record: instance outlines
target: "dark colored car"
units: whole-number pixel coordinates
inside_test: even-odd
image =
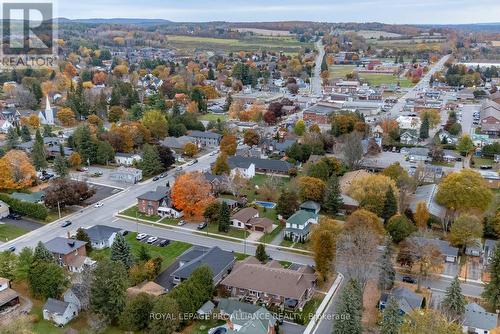
[[[63,228],[71,225],[72,223],[71,221],[67,220],[66,221],[65,220],[61,226],[62,228],[63,226]]]
[[[164,239],[165,240],[161,240],[158,244],[159,247],[163,247],[168,245],[170,242],[170,240]]]
[[[153,179],[153,181],[157,181],[161,178],[159,176],[155,176]]]
[[[19,220],[21,219],[21,215],[17,213],[12,213],[8,215],[7,218],[13,219],[15,220]]]
[[[201,222],[203,223],[198,224],[197,229],[200,230],[201,230],[207,227],[207,223],[205,222]]]
[[[408,283],[412,284],[416,284],[417,283],[416,279],[410,276],[403,276],[402,279],[402,281]]]

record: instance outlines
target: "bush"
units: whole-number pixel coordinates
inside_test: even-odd
[[[5,194],[0,194],[0,200],[4,202],[9,205],[10,209],[16,212],[30,217],[36,219],[41,220],[45,220],[48,215],[48,210],[44,205],[40,204],[27,202],[15,199]]]

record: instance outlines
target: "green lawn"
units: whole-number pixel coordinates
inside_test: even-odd
[[[158,221],[162,218],[161,217],[157,215],[153,215],[149,216],[139,212],[137,206],[133,206],[129,208],[119,213],[119,214],[127,216],[135,219],[136,218],[142,219],[154,222]]]
[[[359,75],[361,80],[365,80],[372,86],[378,86],[392,84],[396,84],[399,82],[401,87],[404,88],[412,87],[416,85],[406,78],[401,79],[397,76],[389,74],[369,73],[360,73]]]
[[[205,232],[217,234],[224,236],[232,237],[236,238],[245,239],[249,234],[249,232],[247,232],[243,229],[234,228],[230,227],[229,231],[227,233],[218,231],[218,225],[216,224],[208,224],[208,226],[204,229],[199,232],[201,233]]]
[[[354,65],[330,65],[329,68],[329,73],[330,79],[346,79],[346,75],[352,73],[357,67]]]
[[[278,196],[282,189],[286,188],[290,182],[290,178],[288,177],[271,176],[262,174],[257,174],[250,180],[249,180],[248,184],[241,192],[247,196],[249,204],[256,200],[267,201],[271,199],[265,198],[259,191],[262,187],[267,181],[271,182],[271,180],[276,183],[279,190],[275,192],[276,199],[272,199],[272,201],[277,200]],[[258,190],[255,186],[258,186]]]
[[[213,319],[210,319],[206,320],[197,320],[190,326],[183,331],[184,334],[205,334],[207,333],[209,329],[225,324],[225,321],[221,320]]]
[[[173,241],[168,245],[164,247],[160,247],[140,242],[135,239],[137,233],[129,233],[125,238],[131,248],[133,254],[137,254],[141,245],[144,245],[147,249],[152,257],[159,257],[163,258],[162,267],[162,271],[175,261],[175,259],[185,251],[191,247],[191,245],[187,243],[177,241]],[[111,251],[109,248],[102,250],[93,250],[89,256],[97,260],[110,256]]]
[[[473,157],[474,164],[473,166],[471,165],[472,168],[480,168],[481,165],[494,165],[494,160],[490,158],[477,157]]]
[[[283,240],[280,244],[280,246],[287,247],[295,248],[297,249],[308,250],[309,248],[309,242],[301,243],[294,243],[291,241],[287,240]]]
[[[9,241],[29,232],[28,230],[21,227],[5,224],[1,224],[0,227],[0,241]]]
[[[276,228],[270,233],[267,233],[262,236],[259,240],[259,242],[266,243],[271,243],[274,238],[279,234],[282,233],[284,227],[282,224],[278,224]]]
[[[201,121],[217,121],[219,118],[222,123],[222,121],[226,121],[228,117],[226,114],[220,114],[209,113],[201,115],[197,118]]]

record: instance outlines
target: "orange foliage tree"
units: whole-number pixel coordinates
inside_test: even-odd
[[[58,111],[57,116],[58,120],[60,121],[63,126],[70,126],[74,125],[76,121],[75,114],[71,109],[66,107],[67,108],[62,108]]]
[[[189,218],[200,219],[202,218],[206,207],[215,200],[211,192],[211,187],[209,182],[205,179],[201,173],[195,172],[184,174],[178,177],[175,182],[172,191],[172,200],[175,207],[183,211],[185,216]]]
[[[10,150],[5,156],[0,159],[0,189],[4,190],[7,189],[22,189],[31,186],[36,176],[35,170],[30,161],[29,157],[23,151],[15,150]]]

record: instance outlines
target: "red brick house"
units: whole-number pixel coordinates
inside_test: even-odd
[[[52,253],[57,263],[71,272],[81,272],[85,265],[91,266],[96,262],[87,257],[85,246],[86,242],[78,240],[60,237],[56,237],[43,244],[51,254]]]
[[[137,197],[138,202],[137,207],[139,212],[148,215],[158,215],[158,208],[162,206],[167,207],[171,207],[170,192],[170,187],[160,186],[154,191],[149,191]]]

